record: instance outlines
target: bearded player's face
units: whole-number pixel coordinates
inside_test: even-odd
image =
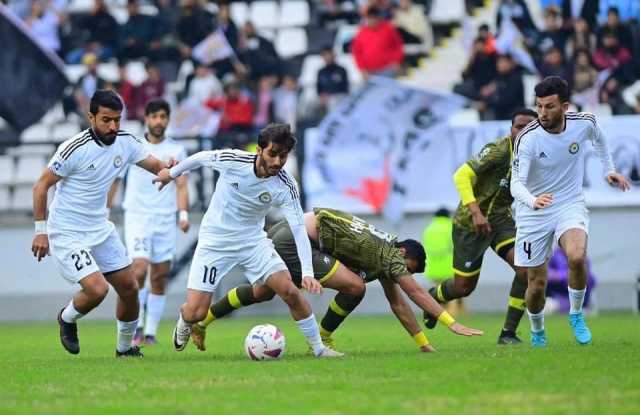
[[[155,137],[160,138],[164,136],[167,127],[169,122],[169,117],[165,110],[160,110],[149,114],[145,116],[145,121],[147,125],[148,131]]]
[[[96,114],[89,113],[89,119],[94,133],[103,141],[108,144],[110,144],[114,142],[120,127],[121,111],[115,110],[105,107],[99,106],[98,111]]]

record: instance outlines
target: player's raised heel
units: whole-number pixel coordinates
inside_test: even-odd
[[[569,314],[569,321],[573,331],[576,340],[579,344],[584,345],[590,344],[592,340],[592,336],[590,331],[585,322],[584,317],[582,312],[578,313]]]
[[[141,346],[144,342],[144,332],[143,328],[139,327],[137,327],[135,332],[132,344],[136,346]]]
[[[189,326],[185,326],[183,329],[179,330],[177,325],[174,329],[172,339],[174,347],[176,351],[183,351],[186,347],[188,343],[191,333],[191,329]]]
[[[80,350],[79,341],[77,334],[77,324],[73,323],[68,323],[62,320],[62,315],[64,308],[58,313],[57,320],[60,327],[60,341],[63,346],[69,353],[74,354],[78,354]]]
[[[125,351],[120,353],[117,349],[115,354],[117,358],[124,357],[130,357],[141,358],[144,356],[139,347],[137,346],[132,346],[132,347]]]
[[[534,332],[533,330],[531,333],[531,345],[536,348],[542,348],[547,346],[547,342],[545,330]]]
[[[345,354],[334,350],[328,347],[326,347],[315,357],[322,358],[336,358],[343,357],[346,355]]]
[[[202,351],[206,351],[206,346],[205,342],[206,336],[206,329],[207,328],[197,323],[192,326],[191,333],[191,338],[194,344],[198,350]]]
[[[497,344],[500,345],[515,345],[520,344],[523,342],[522,341],[517,335],[514,331],[511,331],[503,329],[498,339]]]

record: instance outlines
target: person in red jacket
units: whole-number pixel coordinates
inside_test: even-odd
[[[360,28],[353,41],[351,47],[357,65],[365,79],[370,75],[376,75],[394,77],[399,74],[404,57],[402,39],[400,35],[391,23],[383,20],[381,11],[376,6],[370,6],[366,12],[365,17],[365,24]]]
[[[251,100],[247,95],[243,93],[238,83],[234,81],[229,83],[224,86],[225,95],[222,97],[211,99],[206,102],[206,106],[216,111],[222,111],[219,131],[224,132],[233,130],[238,131],[251,130],[253,119],[253,105]]]

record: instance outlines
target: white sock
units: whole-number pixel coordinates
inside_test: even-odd
[[[79,319],[85,315],[81,313],[74,307],[73,300],[74,299],[72,299],[62,312],[61,316],[62,320],[66,322],[67,323],[74,323]]]
[[[581,290],[575,290],[568,286],[568,294],[570,302],[570,309],[569,313],[574,314],[581,313],[582,311],[584,299],[586,291],[586,287]]]
[[[181,312],[179,314],[179,318],[177,323],[177,327],[179,331],[183,329],[188,328],[190,329],[192,325],[192,323],[187,323],[183,318]]]
[[[139,309],[138,328],[143,328],[145,320],[145,306],[147,302],[147,298],[149,293],[146,287],[144,287],[139,290],[138,296],[139,302]]]
[[[322,342],[319,331],[319,328],[315,317],[313,312],[309,317],[296,321],[297,326],[306,338],[308,343],[313,350],[314,355],[319,355],[323,351],[325,347]]]
[[[527,313],[529,317],[532,332],[538,332],[544,330],[544,312],[543,310],[536,314],[530,312],[527,308]]]
[[[160,295],[149,293],[148,298],[146,319],[144,327],[145,327],[145,335],[157,336],[156,335],[158,327],[160,321],[165,307],[166,295]]]
[[[136,320],[128,322],[117,320],[117,328],[118,332],[117,339],[117,350],[122,353],[128,350],[132,347],[132,341],[138,322],[137,318]]]

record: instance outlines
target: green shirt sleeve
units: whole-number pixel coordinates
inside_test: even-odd
[[[504,139],[492,142],[485,145],[479,153],[473,158],[467,161],[467,163],[474,171],[478,175],[479,175],[494,168],[498,165],[501,165],[506,155],[507,157],[508,147],[505,152]]]

